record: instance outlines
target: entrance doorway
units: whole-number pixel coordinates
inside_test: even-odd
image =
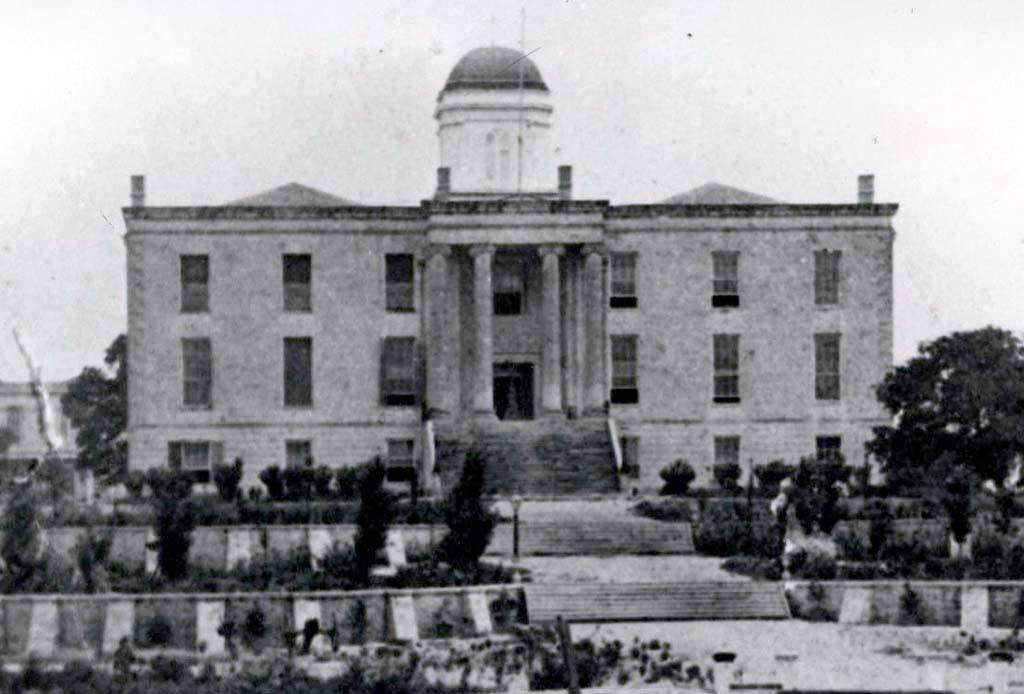
[[[533,395],[533,384],[534,368],[532,363],[515,363],[508,362],[495,364],[493,368],[493,386],[494,408],[498,420],[529,420],[534,418]]]

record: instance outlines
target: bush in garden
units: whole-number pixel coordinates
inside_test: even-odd
[[[692,522],[692,514],[690,505],[687,501],[680,499],[658,499],[654,500],[644,499],[637,503],[630,511],[636,515],[643,517],[666,522]]]
[[[162,574],[171,581],[176,581],[188,576],[188,556],[194,524],[193,507],[191,502],[192,490],[192,478],[186,473],[176,470],[154,468],[147,472],[147,483],[151,490],[155,516],[154,525],[158,565]]]
[[[850,525],[841,525],[834,529],[832,536],[840,556],[844,559],[854,561],[864,561],[867,557],[867,552],[859,530],[856,526]]]
[[[794,509],[796,517],[805,533],[810,534],[816,527],[826,534],[830,533],[841,517],[839,503],[840,487],[849,477],[850,469],[839,460],[820,460],[805,458],[800,461],[794,480]]]
[[[37,514],[37,501],[30,483],[17,488],[3,510],[2,525],[3,534],[0,540],[0,554],[5,568],[2,579],[3,592],[24,592],[42,564],[40,530]]]
[[[331,483],[334,476],[331,468],[325,465],[320,465],[313,469],[313,485],[316,496],[323,499],[327,498],[331,496]]]
[[[781,460],[775,460],[764,465],[754,466],[754,474],[757,480],[758,487],[770,496],[774,496],[778,493],[781,482],[786,479],[794,477],[796,470],[796,466],[790,465]]]
[[[868,542],[868,550],[871,558],[876,559],[880,557],[885,546],[889,540],[893,530],[893,514],[888,504],[882,500],[875,499],[868,502],[864,510],[864,514],[869,523]]]
[[[359,487],[360,467],[341,467],[335,471],[335,487],[337,495],[340,499],[347,500],[353,500],[357,498],[359,493]]]
[[[266,634],[266,617],[259,605],[254,605],[246,614],[243,620],[241,628],[241,640],[244,647],[252,649],[263,639]]]
[[[78,539],[73,550],[78,568],[82,578],[84,591],[91,594],[97,590],[97,569],[105,568],[109,559],[110,551],[112,544],[112,535],[110,530],[97,532],[92,528],[88,528],[85,534]],[[105,589],[105,585],[100,587]]]
[[[376,457],[371,463],[363,467],[359,483],[360,495],[360,506],[356,519],[357,529],[354,542],[353,563],[354,578],[362,585],[367,585],[378,555],[385,547],[388,527],[392,519],[392,501],[390,495],[383,487],[386,476],[386,467],[380,457]]]
[[[220,497],[225,501],[235,501],[239,493],[239,486],[242,478],[243,466],[243,460],[237,456],[232,464],[215,464],[213,467],[213,479]]]
[[[172,631],[172,626],[169,620],[161,614],[158,613],[151,616],[147,621],[144,627],[144,637],[147,644],[151,646],[163,647],[169,645],[171,641]]]
[[[971,474],[967,467],[962,465],[955,465],[946,479],[942,501],[948,517],[950,532],[958,543],[963,543],[970,532],[971,526],[971,499],[972,483]]]
[[[485,481],[485,462],[479,451],[469,451],[466,456],[459,482],[452,491],[447,512],[448,531],[438,548],[440,558],[456,568],[463,570],[476,570],[480,559],[490,542],[498,517],[486,506],[483,500]]]
[[[780,536],[775,523],[765,505],[749,505],[738,500],[731,500],[727,503],[707,504],[694,530],[694,544],[699,553],[717,556],[729,556],[741,554],[771,558],[779,557],[782,549]]]
[[[696,476],[694,469],[687,461],[680,459],[660,471],[659,475],[663,481],[663,485],[660,494],[667,496],[685,496]]]
[[[283,473],[286,498],[294,501],[309,500],[312,495],[314,484],[315,471],[312,458],[308,458],[304,464],[286,466]]]
[[[914,591],[909,583],[906,583],[900,596],[900,615],[899,619],[901,624],[914,625],[920,625],[925,623],[923,605],[921,599],[918,593]]]
[[[738,463],[721,463],[713,465],[713,475],[716,482],[721,489],[732,492],[738,489],[738,481],[741,475],[741,469]]]
[[[1013,491],[1004,487],[999,487],[995,494],[995,500],[996,513],[994,521],[998,530],[1004,535],[1010,533],[1012,529],[1012,521],[1017,511],[1017,505],[1015,499],[1015,495]]]
[[[789,556],[789,570],[792,575],[798,578],[812,580],[831,580],[836,578],[838,571],[837,563],[832,556],[824,552],[805,549],[801,549]]]
[[[127,492],[132,499],[137,500],[141,498],[144,488],[146,479],[145,472],[138,470],[128,470],[121,477],[121,481],[124,485]]]
[[[264,469],[259,474],[259,478],[265,487],[269,498],[273,501],[282,501],[285,497],[285,484],[283,475],[279,466],[275,465],[271,465]]]

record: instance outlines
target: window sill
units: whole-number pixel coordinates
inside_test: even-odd
[[[714,397],[712,403],[718,405],[736,405],[741,403],[741,397]]]
[[[284,308],[282,313],[293,314],[313,314],[313,308],[296,309],[292,308]]]
[[[180,409],[187,412],[197,412],[212,411],[213,409],[212,404],[197,405],[183,404]]]
[[[186,315],[209,315],[210,312],[209,309],[201,310],[197,310],[181,309],[179,314]]]
[[[288,404],[286,403],[282,406],[287,410],[313,410],[313,404]]]
[[[415,308],[387,308],[386,313],[408,314],[412,314],[416,312]]]
[[[609,303],[609,308],[614,310],[629,309],[634,309],[638,308],[638,302],[636,297],[621,296],[619,297],[611,297]]]

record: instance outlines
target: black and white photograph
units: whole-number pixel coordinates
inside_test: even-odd
[[[181,0],[0,0],[0,691],[16,694],[507,694],[1024,694],[1024,151],[1024,4],[1010,1],[586,0]]]

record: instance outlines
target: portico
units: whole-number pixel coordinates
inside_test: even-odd
[[[425,348],[427,404],[457,417],[512,419],[603,413],[606,396],[606,363],[605,308],[607,304],[605,266],[606,251],[598,228],[588,229],[574,214],[537,215],[533,225],[524,227],[521,215],[512,235],[511,220],[505,220],[506,227],[488,218],[487,229],[469,226],[464,212],[458,219],[458,228],[442,215],[429,232],[425,255]],[[459,203],[460,208],[475,203]]]

